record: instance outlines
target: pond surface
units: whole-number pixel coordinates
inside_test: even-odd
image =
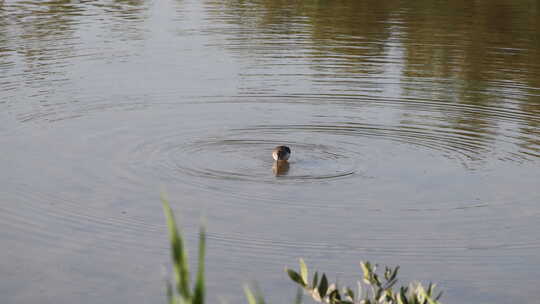
[[[282,269],[296,265],[299,257],[343,283],[354,284],[360,273],[359,260],[401,266],[403,283],[413,279],[438,282],[445,303],[536,303],[540,271],[540,9],[537,1],[400,1],[396,0],[290,1],[237,0],[89,1],[0,0],[0,199],[0,293],[5,303],[165,303],[164,282],[169,259],[165,221],[159,200],[160,190],[165,189],[178,215],[194,258],[200,217],[208,222],[208,285],[211,302],[243,303],[242,284],[256,279],[271,303],[288,303],[296,291]],[[281,176],[273,176],[271,148],[286,143],[293,151],[288,172]]]

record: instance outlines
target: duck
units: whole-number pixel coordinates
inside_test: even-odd
[[[286,146],[282,145],[275,147],[272,152],[273,159],[276,161],[286,161],[290,158],[291,152],[290,148]]]

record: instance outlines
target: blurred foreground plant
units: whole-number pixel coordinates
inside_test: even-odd
[[[418,282],[409,284],[407,287],[402,286],[396,291],[392,290],[397,281],[397,274],[400,266],[393,268],[386,267],[382,277],[376,271],[377,266],[367,262],[360,263],[363,273],[363,282],[357,281],[358,288],[356,294],[350,287],[345,287],[340,290],[339,286],[335,283],[329,284],[326,274],[322,273],[321,279],[316,271],[311,281],[308,280],[308,269],[304,261],[300,258],[300,271],[297,272],[291,269],[285,269],[291,279],[302,287],[317,302],[332,304],[440,304],[439,299],[443,294],[434,295],[434,291],[435,285],[430,283],[426,289]]]
[[[192,291],[190,287],[190,279],[188,259],[182,236],[178,230],[174,216],[166,198],[162,195],[162,200],[164,212],[167,219],[171,248],[171,252],[175,282],[174,287],[170,281],[167,281],[167,295],[169,304],[204,304],[205,288],[204,268],[205,246],[206,235],[204,226],[202,226],[199,235],[199,250],[197,275],[195,285]]]
[[[295,304],[300,304],[302,300],[302,288],[317,302],[332,304],[441,304],[438,300],[442,294],[434,295],[435,286],[430,283],[426,289],[419,283],[412,283],[407,287],[402,286],[395,292],[393,288],[397,281],[398,266],[394,268],[386,267],[382,277],[376,271],[377,266],[364,261],[360,264],[363,271],[363,282],[358,282],[358,287],[356,295],[351,288],[347,287],[340,289],[336,283],[329,284],[326,274],[322,273],[321,278],[316,271],[312,279],[308,281],[308,269],[304,261],[300,258],[300,268],[299,273],[291,269],[286,269],[289,277],[301,287],[295,299]],[[162,196],[163,209],[166,217],[170,240],[173,268],[174,284],[167,280],[167,295],[169,304],[203,304],[205,300],[205,287],[204,266],[206,233],[203,225],[199,234],[198,268],[195,285],[191,288],[187,253],[184,244],[182,236],[178,230],[174,215],[166,198]],[[245,285],[244,289],[248,304],[265,304],[264,298],[257,287],[253,293],[249,287]]]

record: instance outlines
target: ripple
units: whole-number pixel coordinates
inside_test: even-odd
[[[268,172],[268,165],[271,161],[270,152],[275,145],[284,144],[289,145],[293,151],[293,158],[290,162],[291,172],[284,176],[280,176],[280,180],[284,178],[289,181],[322,180],[338,178],[353,175],[356,170],[352,156],[348,152],[333,146],[303,142],[244,139],[225,139],[208,142],[205,140],[171,150],[174,163],[179,170],[186,174],[195,176],[231,180],[237,180],[263,182],[273,182],[278,181]],[[213,162],[216,158],[225,161]]]
[[[458,159],[465,167],[470,167],[470,162],[481,159],[482,154],[490,151],[486,146],[490,142],[485,138],[477,138],[474,133],[464,132],[458,132],[445,128],[435,128],[430,126],[410,125],[392,126],[381,124],[347,122],[336,124],[323,123],[316,125],[260,125],[252,128],[262,134],[288,134],[296,132],[317,134],[322,133],[326,135],[339,135],[358,138],[350,140],[351,144],[359,140],[369,138],[399,143],[427,150],[432,150],[437,151],[449,158]],[[510,154],[509,159],[512,155],[515,160],[521,160],[523,156]],[[366,151],[363,153],[370,153],[370,151]]]

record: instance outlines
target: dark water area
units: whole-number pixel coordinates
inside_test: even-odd
[[[182,0],[18,1],[0,0],[0,293],[3,303],[165,303],[164,280],[170,262],[165,223],[158,196],[164,188],[186,234],[191,258],[196,256],[197,229],[202,216],[208,224],[208,270],[209,302],[245,302],[241,284],[256,280],[271,303],[287,303],[296,291],[282,269],[296,265],[299,257],[345,284],[354,284],[360,273],[359,260],[401,266],[402,283],[412,280],[433,281],[444,291],[443,303],[536,303],[540,266],[540,7],[537,1],[347,1],[214,1]],[[272,171],[271,149],[282,143],[293,150],[287,174],[276,177]]]

